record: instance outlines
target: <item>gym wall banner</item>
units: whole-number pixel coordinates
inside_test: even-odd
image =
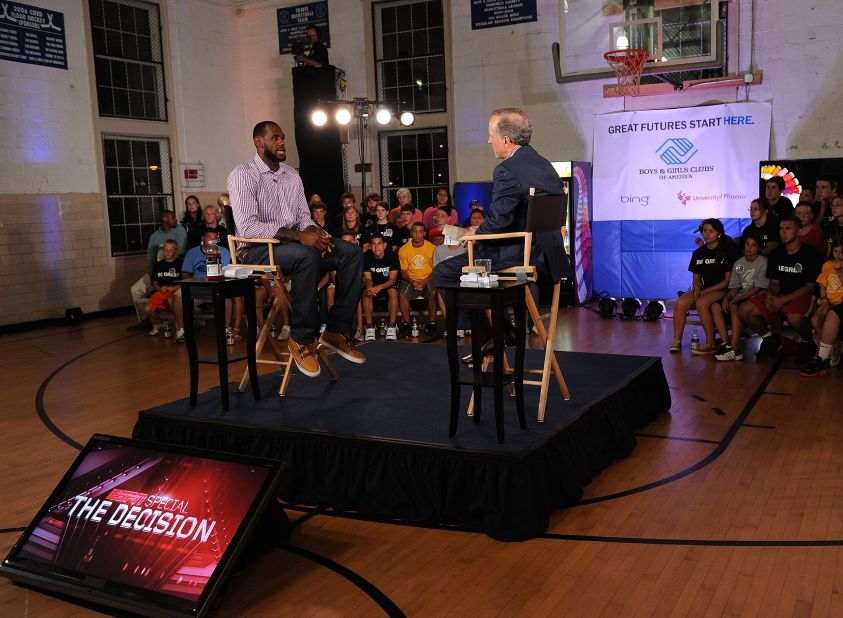
[[[667,110],[628,112],[595,116],[594,153],[595,220],[664,220],[744,217],[750,200],[757,197],[758,161],[768,159],[771,116],[771,106],[766,103],[743,103]]]
[[[618,113],[595,116],[593,181],[594,205],[592,230],[594,290],[616,296],[636,296],[640,298],[675,298],[677,291],[687,289],[691,280],[687,268],[699,223],[708,216],[722,219],[728,235],[737,236],[749,221],[749,202],[758,196],[758,164],[769,157],[771,106],[766,103],[742,103],[679,109]]]

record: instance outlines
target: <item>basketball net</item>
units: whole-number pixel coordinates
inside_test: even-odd
[[[615,71],[618,82],[616,90],[620,96],[638,96],[640,91],[640,78],[645,63],[649,55],[648,51],[644,49],[634,48],[628,49],[611,50],[603,54],[607,62]]]

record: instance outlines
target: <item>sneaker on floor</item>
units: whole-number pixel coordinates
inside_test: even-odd
[[[710,355],[714,354],[717,350],[713,344],[708,343],[704,345],[697,348],[691,349],[691,353],[695,355]]]
[[[838,365],[841,357],[841,351],[843,351],[843,342],[838,341],[833,344],[830,359],[830,366],[833,367]]]
[[[361,342],[366,340],[366,331],[363,327],[358,327],[354,334],[354,340]],[[320,334],[325,333],[325,327],[323,326],[320,330]]]
[[[277,340],[284,341],[289,339],[291,333],[291,329],[289,325],[283,325],[277,335]]]
[[[353,339],[344,334],[336,333],[326,330],[321,335],[319,342],[331,351],[336,353],[349,361],[360,364],[365,363],[366,357],[354,347]]]
[[[376,335],[375,328],[372,324],[371,326],[366,326],[365,331],[365,335],[364,340],[368,342],[369,341],[376,341]],[[359,340],[356,335],[355,334],[355,339]]]
[[[385,339],[388,341],[397,341],[397,326],[393,324],[386,328],[386,332]]]
[[[811,362],[817,350],[817,346],[811,341],[803,341],[798,344],[797,361],[799,364],[803,364]]]
[[[459,340],[460,339],[464,338],[465,334],[465,331],[461,329],[457,329],[456,332],[456,336]]]
[[[682,342],[681,338],[674,338],[670,346],[669,351],[672,353],[676,353],[681,352],[682,346]]]
[[[436,322],[428,322],[425,328],[425,333],[429,336],[432,341],[441,337],[441,334],[438,329]]]
[[[733,348],[729,345],[725,344],[722,351],[716,352],[714,356],[715,360],[720,361],[735,361],[742,360],[744,356],[740,348]]]
[[[758,352],[756,354],[756,360],[764,360],[776,355],[782,349],[782,344],[780,340],[774,336],[771,335],[762,339]]]
[[[315,377],[319,375],[321,370],[316,353],[317,343],[313,342],[309,344],[299,344],[291,336],[287,341],[289,353],[300,372],[309,377]]]
[[[818,377],[828,375],[830,372],[830,363],[829,359],[822,359],[818,356],[814,356],[810,363],[800,372],[800,375],[804,377]]]
[[[148,335],[151,336],[155,336],[159,334],[160,330],[158,325],[154,324],[151,330],[148,331]]]
[[[175,343],[182,343],[185,341],[185,337],[184,330],[183,328],[178,328],[176,332],[175,341]]]

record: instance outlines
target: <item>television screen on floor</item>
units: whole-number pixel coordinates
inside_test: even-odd
[[[146,615],[201,616],[207,611],[262,512],[275,497],[284,465],[280,462],[94,434],[0,567],[1,574],[15,581]]]

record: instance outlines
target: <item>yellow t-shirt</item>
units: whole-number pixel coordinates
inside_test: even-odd
[[[817,280],[820,285],[826,288],[826,295],[830,304],[835,305],[843,302],[843,276],[835,269],[833,260],[827,260],[824,264],[820,275]]]
[[[435,250],[435,246],[426,240],[421,247],[414,247],[411,240],[399,249],[398,255],[401,269],[408,272],[412,280],[421,280],[430,276],[433,269],[433,257]]]

